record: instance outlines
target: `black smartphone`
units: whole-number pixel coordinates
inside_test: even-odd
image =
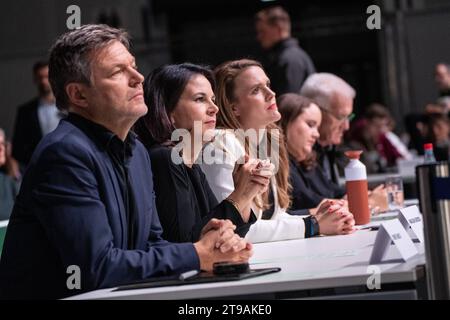
[[[213,273],[217,275],[226,275],[235,274],[233,275],[239,274],[246,273],[250,271],[249,264],[246,262],[232,262],[227,261],[223,262],[218,262],[213,264]]]

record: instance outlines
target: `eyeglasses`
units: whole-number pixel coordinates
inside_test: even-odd
[[[330,111],[326,109],[323,108],[319,108],[323,111],[329,114],[335,119],[340,122],[342,122],[346,121],[350,122],[356,117],[355,113],[351,113],[350,115],[342,117],[343,116],[339,117],[337,116]]]

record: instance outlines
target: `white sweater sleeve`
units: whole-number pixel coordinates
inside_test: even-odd
[[[204,160],[199,164],[205,175],[211,189],[220,203],[234,191],[234,184],[232,175],[235,163],[239,159],[245,154],[245,150],[237,139],[233,136],[218,130],[215,141],[205,146],[203,156]],[[270,220],[260,220],[261,210],[254,210],[258,219],[251,227],[245,238],[249,241],[253,243],[277,241],[304,238],[305,230],[305,224],[302,217],[289,215],[276,204],[276,211]]]
[[[245,237],[246,240],[253,243],[269,242],[304,238],[305,234],[305,226],[304,219],[299,216],[293,216],[284,212],[279,214],[270,220],[264,220],[260,219],[251,226]]]
[[[209,185],[219,203],[229,196],[234,190],[233,172],[236,161],[244,155],[245,151],[236,138],[230,134],[226,134],[219,129],[214,142],[208,144],[204,149],[204,158],[208,157],[208,159],[204,159],[200,165],[202,170],[205,175]]]

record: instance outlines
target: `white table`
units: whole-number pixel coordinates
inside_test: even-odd
[[[255,253],[251,260],[252,268],[273,267],[282,267],[281,272],[260,277],[238,281],[155,288],[113,292],[112,289],[99,290],[72,297],[71,299],[187,299],[218,298],[244,296],[255,298],[295,298],[308,296],[308,292],[318,292],[322,289],[334,288],[344,294],[343,299],[348,294],[344,288],[355,287],[360,291],[366,287],[367,279],[372,273],[368,271],[368,263],[376,234],[375,231],[362,230],[350,235],[344,236],[322,237],[300,240],[255,244]],[[370,291],[347,296],[353,298],[417,298],[416,290],[410,288],[417,282],[424,282],[424,273],[422,267],[425,263],[423,244],[416,244],[420,253],[406,262],[401,262],[399,253],[391,246],[384,263],[377,265],[381,273],[381,288],[404,284],[408,284],[407,289],[396,289],[392,291]]]

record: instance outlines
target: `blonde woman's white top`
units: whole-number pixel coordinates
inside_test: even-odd
[[[215,140],[204,147],[202,160],[199,164],[207,179],[210,186],[218,201],[220,202],[229,196],[234,190],[233,171],[236,161],[241,159],[245,156],[245,151],[244,147],[231,130],[216,130]],[[295,239],[300,239],[305,237],[305,224],[302,217],[290,215],[279,205],[276,189],[276,180],[272,178],[271,183],[274,199],[274,212],[270,220],[261,220],[262,210],[253,205],[253,211],[256,215],[258,219],[250,228],[245,239],[253,243],[268,242]]]

